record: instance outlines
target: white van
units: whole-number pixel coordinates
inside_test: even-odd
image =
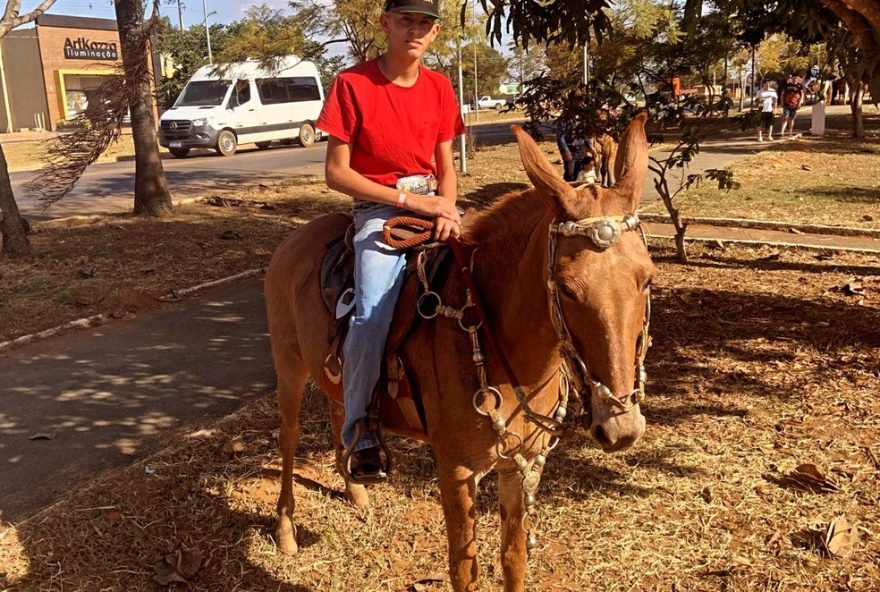
[[[186,85],[172,108],[161,114],[159,128],[159,143],[177,157],[185,157],[193,147],[212,148],[225,157],[232,155],[240,144],[253,143],[260,149],[268,148],[274,139],[288,144],[297,141],[304,146],[310,146],[321,137],[321,132],[314,127],[324,103],[324,95],[318,70],[313,63],[291,56],[285,56],[272,71],[263,70],[255,60],[218,66],[202,66]]]

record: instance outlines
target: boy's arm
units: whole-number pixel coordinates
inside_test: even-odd
[[[455,214],[454,218],[446,216],[437,217],[435,227],[435,240],[445,240],[450,236],[460,237],[460,220],[455,203],[457,199],[457,175],[455,171],[452,145],[453,140],[438,143],[435,149],[435,161],[437,172],[439,201],[444,202]]]

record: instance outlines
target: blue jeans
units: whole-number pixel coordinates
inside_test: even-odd
[[[392,248],[382,241],[382,229],[385,221],[395,216],[408,214],[404,210],[388,205],[359,203],[354,213],[355,235],[353,240],[355,255],[354,281],[355,285],[355,309],[344,345],[343,385],[344,389],[345,420],[342,432],[343,442],[347,448],[355,439],[357,423],[362,425],[362,436],[355,449],[359,450],[378,445],[376,434],[367,432],[367,411],[379,378],[386,340],[403,281],[406,258],[405,251]]]

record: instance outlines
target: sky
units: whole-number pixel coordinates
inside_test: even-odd
[[[115,14],[112,0],[57,0],[49,10],[49,14],[115,19]],[[216,12],[208,18],[210,22],[228,23],[242,18],[247,7],[254,4],[266,4],[275,8],[286,8],[287,4],[286,0],[253,1],[229,0],[205,0],[208,12]],[[180,0],[184,7],[184,26],[188,27],[193,24],[201,24],[204,19],[204,13],[202,0]],[[178,22],[178,12],[176,0],[169,4],[168,0],[162,0],[160,9],[162,14],[169,17],[176,26]],[[22,14],[39,5],[40,0],[23,0],[22,5]]]
[[[250,6],[264,4],[276,9],[288,9],[288,0],[204,0],[209,16],[209,22],[226,24],[244,17],[246,9]],[[49,10],[49,14],[115,19],[115,13],[112,0],[57,0]],[[185,29],[195,24],[201,24],[204,20],[203,0],[179,0],[183,7],[183,21]],[[178,0],[160,0],[161,15],[168,16],[173,24],[177,25],[179,21],[178,8]],[[345,44],[335,44],[328,47],[328,55],[346,54]],[[23,0],[21,13],[23,14],[37,6],[42,0]],[[505,34],[504,43],[498,48],[502,50],[509,44]],[[4,1],[0,0],[0,6],[5,5]]]

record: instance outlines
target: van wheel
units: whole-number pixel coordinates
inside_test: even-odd
[[[299,136],[299,143],[304,147],[308,147],[314,144],[315,140],[315,130],[313,126],[309,123],[305,123],[300,127]]]
[[[500,113],[504,108],[504,105],[497,103],[494,108],[496,112]]]
[[[176,158],[183,158],[187,157],[190,151],[190,148],[169,148],[169,152]]]
[[[271,141],[264,141],[260,142],[256,142],[255,144],[258,149],[263,150],[267,149],[271,146]]]
[[[219,154],[223,156],[231,156],[236,152],[237,146],[237,141],[235,135],[229,130],[223,130],[218,136],[216,149]]]

